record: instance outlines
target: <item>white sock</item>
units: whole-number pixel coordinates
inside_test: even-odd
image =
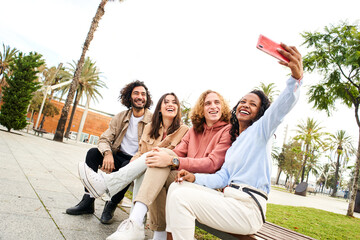
[[[143,220],[148,210],[148,208],[144,203],[140,202],[135,202],[132,212],[130,214],[129,219],[130,219],[136,222],[139,226],[143,226]]]
[[[167,232],[165,231],[154,231],[153,240],[166,240],[167,238]]]

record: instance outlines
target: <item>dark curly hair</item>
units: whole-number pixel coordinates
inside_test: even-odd
[[[131,100],[131,95],[134,88],[140,86],[144,87],[146,91],[146,99],[147,97],[146,103],[144,108],[148,108],[149,109],[153,102],[152,101],[150,93],[147,88],[143,81],[136,80],[128,84],[120,91],[120,95],[118,98],[121,103],[129,109],[132,107]]]
[[[249,93],[251,93],[255,94],[260,98],[261,102],[259,110],[255,118],[251,121],[250,126],[255,122],[261,118],[269,107],[271,103],[269,99],[262,90],[254,90]],[[233,143],[239,135],[239,124],[238,120],[236,116],[236,110],[241,100],[239,100],[235,107],[232,109],[230,122],[232,126],[230,130],[231,140]]]

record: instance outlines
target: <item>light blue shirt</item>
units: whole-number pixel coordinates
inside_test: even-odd
[[[291,110],[298,100],[300,95],[299,86],[302,84],[291,76],[287,81],[287,85],[285,89],[275,101],[270,106],[262,117],[240,134],[227,151],[224,163],[220,170],[213,174],[195,174],[196,179],[194,183],[215,189],[222,188],[232,183],[249,185],[268,193],[270,192],[271,180],[271,172],[272,166],[270,154],[271,154],[271,138],[287,113]]]

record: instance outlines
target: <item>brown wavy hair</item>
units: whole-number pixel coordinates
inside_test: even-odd
[[[120,91],[120,95],[118,98],[121,103],[129,109],[131,108],[131,95],[134,88],[140,86],[144,87],[146,91],[146,95],[147,99],[144,108],[148,108],[149,109],[153,102],[152,101],[151,95],[143,81],[136,80],[128,84]]]
[[[204,132],[204,128],[203,124],[206,123],[204,115],[204,105],[206,97],[209,93],[213,93],[217,94],[220,100],[221,106],[221,110],[222,114],[219,120],[219,121],[223,121],[229,123],[231,115],[230,110],[230,108],[228,104],[225,100],[222,95],[215,91],[209,90],[207,90],[201,94],[194,106],[191,110],[190,114],[190,118],[192,122],[194,130],[198,133]]]
[[[175,94],[171,92],[172,93],[165,93],[159,100],[155,108],[152,118],[151,125],[151,129],[149,133],[149,137],[157,139],[160,136],[159,131],[162,121],[162,115],[160,111],[161,109],[161,105],[164,100],[166,96],[171,95],[175,97],[176,104],[178,107],[177,113],[172,123],[168,129],[167,135],[168,133],[168,135],[172,133],[177,130],[180,126],[182,121],[181,120],[181,111],[180,102],[178,98]]]

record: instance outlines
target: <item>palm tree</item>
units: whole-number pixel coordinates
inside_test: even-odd
[[[318,173],[319,163],[320,165],[319,161],[321,154],[321,146],[319,145],[316,145],[312,146],[312,149],[309,155],[309,158],[307,162],[307,168],[306,183],[308,183],[308,181],[310,173],[311,172],[315,175]]]
[[[65,135],[68,139],[69,135],[73,118],[78,104],[84,93],[85,95],[90,97],[90,99],[94,99],[98,102],[97,96],[102,97],[99,91],[99,88],[106,87],[106,84],[100,80],[100,73],[96,67],[94,61],[93,63],[88,56],[85,61],[79,81],[79,85],[76,94],[72,110],[67,128]],[[74,60],[70,65],[69,72],[72,73],[76,71],[76,64]],[[68,86],[64,86],[63,92],[70,88]]]
[[[254,88],[263,91],[267,97],[268,97],[271,102],[273,102],[274,97],[278,95],[279,91],[279,90],[274,89],[276,88],[275,83],[269,83],[267,86],[265,83],[261,82],[259,87]]]
[[[190,119],[190,115],[191,107],[189,103],[185,100],[183,100],[180,102],[181,110],[181,114],[183,123],[188,126],[191,127],[191,123],[192,124]]]
[[[336,196],[337,188],[337,183],[339,179],[339,171],[340,165],[341,165],[345,166],[349,160],[349,157],[352,153],[354,148],[352,144],[352,140],[351,136],[347,135],[346,131],[342,130],[338,130],[335,134],[330,134],[330,137],[328,138],[330,149],[331,150],[335,150],[335,156],[337,156],[336,164],[335,165],[335,174],[333,187],[333,191],[331,196],[334,197]]]
[[[333,172],[332,165],[329,163],[324,163],[324,164],[319,166],[319,169],[320,175],[317,181],[317,184],[320,185],[321,185],[321,191],[323,194],[324,187],[327,187],[328,185],[328,180],[330,175],[334,173]]]
[[[304,146],[304,158],[301,169],[300,170],[297,177],[297,179],[301,171],[302,173],[301,178],[301,182],[303,182],[305,173],[306,164],[308,159],[311,155],[311,151],[313,150],[315,145],[324,146],[324,142],[322,141],[322,137],[325,133],[320,131],[323,129],[318,122],[311,118],[307,118],[306,122],[302,121],[301,123],[297,125],[297,129],[296,130],[297,134],[299,134],[294,137],[295,140],[301,140]]]
[[[10,64],[13,60],[15,56],[18,51],[16,48],[11,49],[10,46],[5,46],[5,44],[3,44],[3,50],[4,51],[0,52],[0,74],[1,78],[0,81],[0,86],[4,84],[5,79],[5,75],[9,69],[9,66]]]
[[[5,46],[5,44],[3,44],[3,50],[4,51],[0,52],[0,100],[1,102],[2,94],[2,86],[5,86],[6,84],[5,75],[11,74],[9,72],[9,67],[10,65],[13,61],[15,56],[18,51],[16,48],[11,49],[10,46]]]
[[[81,55],[79,60],[77,64],[76,70],[74,74],[73,80],[70,86],[69,92],[63,108],[61,114],[53,140],[62,142],[67,118],[70,106],[73,100],[76,89],[77,90],[82,70],[84,64],[85,58],[86,53],[94,36],[95,31],[97,30],[98,24],[105,12],[105,6],[109,0],[101,0],[96,13],[92,21],[90,28],[83,46]],[[120,2],[123,0],[119,0]]]

